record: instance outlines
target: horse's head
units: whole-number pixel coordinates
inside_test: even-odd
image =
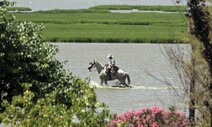
[[[91,70],[95,65],[96,64],[95,59],[94,61],[89,63],[88,71],[89,70],[91,73]]]
[[[104,68],[104,66],[96,60],[92,61],[94,62],[89,63],[88,71],[89,69],[90,73],[92,68],[96,68],[99,74]]]

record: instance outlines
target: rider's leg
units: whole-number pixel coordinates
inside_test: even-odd
[[[107,80],[104,81],[106,86],[107,84],[108,86]]]
[[[109,81],[111,78],[111,68],[108,68],[107,71],[107,75]]]

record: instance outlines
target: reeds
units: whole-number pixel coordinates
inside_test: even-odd
[[[23,21],[32,21],[38,23],[43,23],[46,29],[43,32],[43,36],[45,40],[55,42],[111,42],[134,43],[166,43],[181,42],[185,42],[185,32],[187,32],[186,22],[185,21],[180,13],[109,13],[105,6],[101,7],[101,5],[98,9],[96,8],[76,10],[59,10],[41,11],[29,13],[14,13],[18,20]],[[156,9],[159,6],[155,6]],[[170,6],[165,8],[171,8]]]

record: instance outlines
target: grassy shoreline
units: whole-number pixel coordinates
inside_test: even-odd
[[[28,12],[32,11],[32,9],[28,7],[10,7],[9,6],[8,11],[14,11],[19,12],[23,11],[27,12],[28,10]]]
[[[71,10],[58,10],[40,11],[28,13],[14,13],[18,21],[32,21],[36,23],[43,23],[46,29],[43,32],[43,36],[46,41],[57,42],[107,42],[114,43],[112,42],[127,43],[172,43],[176,42],[180,43],[185,42],[185,34],[187,31],[186,23],[184,17],[181,13],[125,13],[110,13],[109,11],[112,7],[113,11],[115,8],[120,10],[128,8],[133,9],[144,8],[148,9],[153,9],[161,11],[167,11],[177,7],[173,6],[132,6],[126,5],[120,6],[101,6],[93,7],[89,9]]]
[[[185,6],[159,6],[161,5],[155,6],[139,5],[98,5],[100,6],[95,6],[90,8],[90,9],[101,10],[129,10],[136,9],[140,10],[155,11],[173,12],[183,12],[185,11],[187,7]]]

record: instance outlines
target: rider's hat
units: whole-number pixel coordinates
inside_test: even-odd
[[[113,58],[112,54],[110,54],[106,57],[110,58]]]

